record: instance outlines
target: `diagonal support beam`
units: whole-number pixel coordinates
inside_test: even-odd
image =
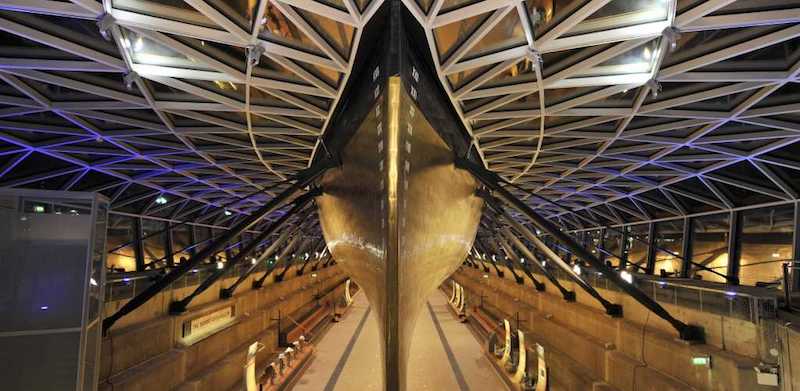
[[[258,222],[272,212],[276,210],[285,203],[288,199],[307,186],[329,168],[333,166],[333,162],[323,160],[321,163],[310,168],[297,176],[294,183],[281,193],[273,198],[262,207],[245,218],[234,227],[201,251],[197,253],[188,260],[162,277],[128,302],[114,314],[103,320],[103,332],[107,333],[116,321],[138,308],[170,285],[216,252],[232,239],[254,226]]]
[[[615,285],[649,310],[672,325],[676,330],[681,338],[685,340],[704,340],[703,329],[697,326],[687,324],[673,317],[669,312],[639,289],[623,280],[617,272],[608,266],[576,242],[554,224],[540,215],[506,189],[500,185],[500,178],[484,168],[464,159],[456,159],[456,165],[470,172],[488,188],[497,193],[501,199],[531,220],[537,228],[548,234],[574,254],[581,260],[588,263],[599,271]],[[534,244],[541,243],[535,236],[531,235],[531,240]],[[616,314],[621,315],[621,308],[617,304]],[[615,307],[606,307],[607,311],[613,309]]]
[[[232,259],[228,263],[228,267],[233,267],[239,264],[244,260],[273,233],[279,228],[291,217],[291,213],[286,213],[280,218],[268,226]],[[194,299],[210,287],[227,273],[225,269],[217,269],[203,281],[197,287],[192,293],[180,300],[170,303],[169,310],[171,314],[179,314],[185,312],[187,308]],[[318,191],[312,190],[299,197],[294,201],[294,205],[290,211],[294,211],[297,207],[302,208],[314,197],[320,193]]]

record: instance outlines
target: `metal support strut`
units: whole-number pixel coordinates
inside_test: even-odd
[[[263,206],[245,218],[234,227],[227,231],[203,250],[199,251],[188,260],[166,274],[128,302],[114,314],[103,320],[103,332],[106,333],[116,321],[141,306],[188,272],[216,253],[228,242],[253,226],[263,218],[283,205],[288,199],[307,186],[329,168],[335,165],[333,161],[325,160],[318,164],[297,175],[295,182],[282,192],[271,199]]]
[[[234,257],[234,258],[227,262],[228,268],[233,267],[239,264],[263,242],[267,238],[286,222],[291,215],[287,213],[271,224],[265,229]],[[206,278],[191,294],[180,300],[170,303],[169,310],[171,314],[177,314],[185,312],[192,300],[210,287],[220,278],[226,273],[227,269],[216,269],[213,273]],[[319,193],[313,190],[299,197],[295,201],[295,205],[305,206],[311,198]]]
[[[499,195],[502,200],[526,216],[536,227],[552,237],[583,261],[588,263],[601,273],[619,288],[658,316],[670,323],[678,332],[681,339],[688,340],[704,340],[703,328],[687,324],[675,318],[660,305],[637,288],[623,280],[615,270],[607,266],[548,220],[541,216],[526,204],[511,193],[500,184],[501,179],[495,174],[474,163],[464,159],[456,159],[456,165],[468,171],[488,188]],[[537,238],[537,242],[541,243]]]

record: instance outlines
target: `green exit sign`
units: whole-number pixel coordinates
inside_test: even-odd
[[[700,366],[711,367],[711,357],[709,356],[693,356],[691,360],[692,365],[696,366]]]

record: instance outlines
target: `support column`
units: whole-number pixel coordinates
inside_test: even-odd
[[[795,268],[800,267],[800,204],[795,203],[794,218],[793,249],[792,254],[793,264]],[[791,273],[791,289],[794,290],[800,289],[800,270],[794,269]]]
[[[737,211],[732,211],[730,215],[730,226],[728,242],[728,256],[727,283],[739,286],[740,260],[741,226],[741,214]]]
[[[693,248],[693,234],[692,236],[694,220],[691,216],[684,219],[682,252],[683,260],[682,260],[680,276],[682,278],[689,278],[691,272]]]
[[[602,227],[600,230],[599,239],[599,247],[603,248],[604,250],[606,249],[605,242],[605,236],[607,231],[606,227]],[[607,258],[606,254],[602,251],[598,250],[596,250],[599,258],[601,262],[605,263]]]
[[[626,270],[628,262],[628,257],[630,249],[629,238],[629,227],[625,226],[621,227],[622,235],[621,239],[622,241],[620,245],[620,250],[621,254],[620,263],[618,269],[621,270]]]
[[[136,217],[134,220],[134,248],[136,271],[144,271],[145,267],[144,253],[143,226],[142,221],[140,217]]]
[[[168,222],[166,223],[165,238],[165,244],[164,242],[165,250],[165,255],[168,268],[174,266],[174,257],[173,234],[173,226]]]
[[[648,246],[646,262],[645,270],[646,274],[652,275],[654,274],[656,253],[656,241],[655,237],[657,233],[655,223],[650,222],[648,228]]]

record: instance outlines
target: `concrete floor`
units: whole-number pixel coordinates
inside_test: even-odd
[[[412,362],[408,390],[453,390],[507,390],[502,381],[496,375],[477,341],[464,324],[458,322],[449,310],[446,297],[437,290],[428,300],[427,306],[418,319],[411,349]],[[314,360],[293,389],[297,391],[353,391],[382,391],[382,379],[379,352],[379,340],[377,324],[371,315],[368,302],[362,292],[356,297],[350,312],[341,322],[333,325],[318,344]]]

